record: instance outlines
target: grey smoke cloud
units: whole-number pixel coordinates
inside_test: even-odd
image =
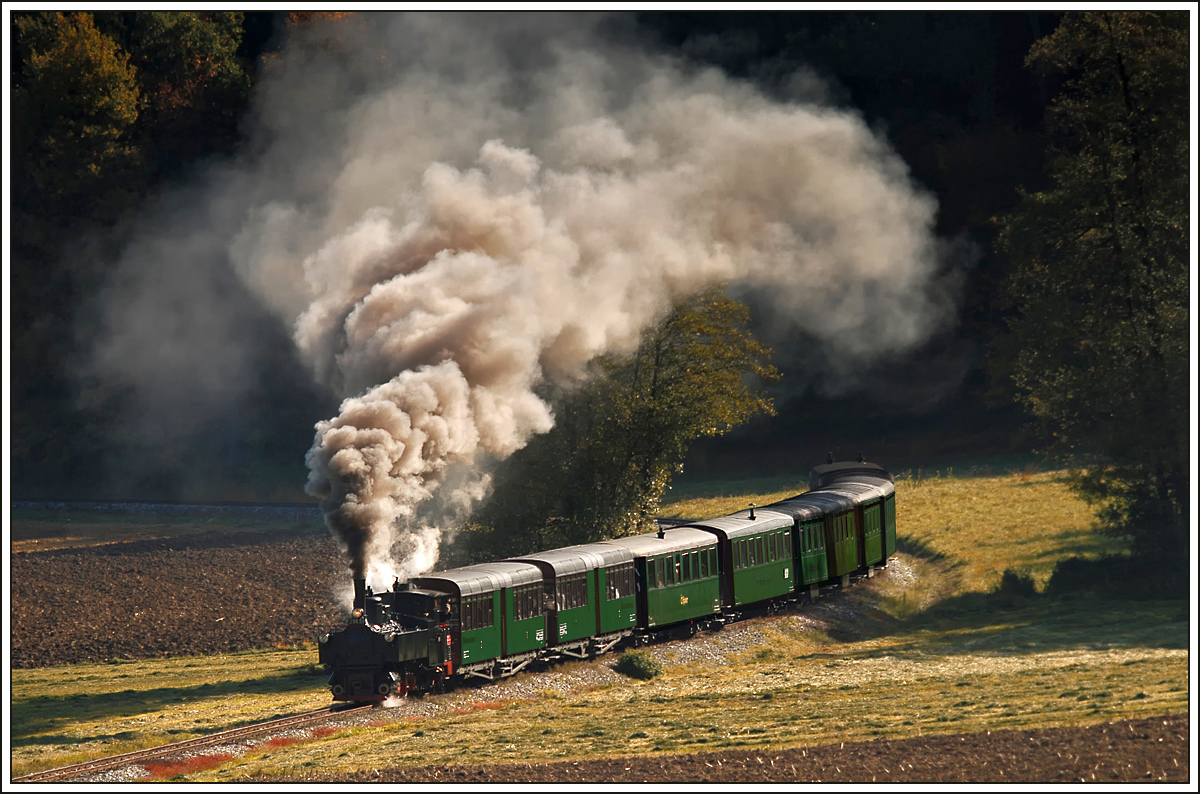
[[[416,574],[436,563],[437,524],[423,510],[433,497],[464,512],[488,489],[479,462],[504,458],[553,425],[552,409],[535,392],[545,382],[572,383],[600,353],[627,351],[675,299],[717,283],[770,300],[779,330],[818,339],[832,367],[843,374],[920,343],[954,314],[933,229],[936,204],[911,183],[906,166],[857,116],[814,103],[780,103],[713,70],[695,70],[601,36],[603,17],[457,14],[381,17],[338,26],[336,36],[294,40],[261,87],[256,160],[211,182],[213,199],[242,210],[219,228],[236,271],[294,330],[294,341],[316,378],[344,397],[338,416],[319,423],[309,458],[308,492],[322,497],[328,523],[351,557],[355,573],[385,583]],[[411,556],[392,561],[390,551],[407,542]]]

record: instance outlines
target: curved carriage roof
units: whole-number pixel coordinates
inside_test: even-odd
[[[875,479],[845,479],[812,493],[830,493],[843,495],[853,499],[856,504],[860,504],[881,498],[894,492],[894,484],[888,481]]]
[[[411,580],[417,586],[465,596],[488,592],[503,588],[542,581],[542,572],[538,567],[529,563],[501,561],[474,565],[443,572],[438,572]]]
[[[768,505],[765,509],[787,515],[797,522],[809,521],[822,518],[826,509],[822,502],[810,500],[804,500],[800,499],[808,494],[803,494],[785,500]]]
[[[812,469],[809,476],[811,490],[821,489],[847,478],[882,480],[891,483],[893,479],[892,475],[885,469],[877,464],[864,461],[846,461],[834,462],[817,466]]]
[[[753,510],[754,518],[750,518],[751,510],[745,510],[728,516],[691,522],[686,526],[704,529],[715,533],[725,539],[738,538],[776,529],[793,526],[793,517],[783,513],[757,507]]]
[[[805,517],[809,518],[847,511],[853,508],[856,502],[849,494],[824,489],[817,491],[811,491],[781,502],[769,505],[769,509],[786,513],[802,508],[806,511],[817,511]]]
[[[714,545],[718,539],[710,532],[694,528],[680,527],[661,530],[662,538],[657,532],[605,541],[601,545],[612,545],[627,549],[636,557],[647,557],[670,553],[686,551]]]
[[[579,545],[524,555],[510,559],[510,561],[528,562],[557,577],[633,561],[633,552],[625,547],[601,543]]]

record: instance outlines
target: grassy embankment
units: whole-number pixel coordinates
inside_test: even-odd
[[[670,663],[662,677],[568,695],[550,692],[530,701],[488,701],[485,687],[469,713],[351,728],[308,742],[259,749],[187,774],[189,780],[228,780],[254,773],[299,775],[379,766],[573,759],[611,755],[821,744],[881,737],[1094,723],[1117,718],[1182,712],[1188,710],[1189,607],[1182,602],[993,595],[1006,568],[1030,577],[1042,589],[1059,558],[1112,552],[1110,543],[1090,531],[1091,514],[1056,474],[1017,472],[998,476],[903,477],[896,483],[901,555],[886,576],[861,584],[841,602],[856,609],[858,619],[829,623],[827,632],[787,617],[763,623],[764,642],[717,671]],[[307,648],[205,658],[13,671],[12,752],[14,774],[146,746],[328,703],[322,677],[311,668],[315,653]],[[696,517],[719,515],[797,492],[786,482],[724,488],[738,496],[675,502],[663,514]]]

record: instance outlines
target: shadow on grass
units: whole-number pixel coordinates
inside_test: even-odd
[[[80,744],[100,740],[123,740],[136,738],[136,732],[122,732],[81,737],[68,737],[52,734],[67,724],[75,724],[91,720],[108,721],[122,717],[141,715],[184,703],[194,703],[241,694],[256,695],[322,689],[327,675],[315,665],[305,665],[290,673],[238,681],[229,680],[183,687],[170,687],[89,694],[81,693],[65,696],[38,696],[15,704],[11,710],[11,742],[13,747],[47,744],[52,745]],[[203,734],[227,729],[250,723],[238,723],[211,728],[197,727],[192,733]]]
[[[951,560],[946,555],[918,539],[901,536],[896,539],[896,549],[898,553],[904,554],[927,561],[947,561]],[[954,561],[960,565],[961,561]]]
[[[1011,655],[1074,650],[1155,649],[1186,649],[1190,647],[1190,605],[1186,597],[1163,598],[1163,592],[1142,590],[1140,600],[1133,600],[1118,580],[1101,586],[1066,588],[1037,593],[1031,580],[1006,572],[1003,586],[992,593],[968,593],[952,597],[905,619],[896,619],[877,609],[867,611],[863,620],[836,626],[828,634],[837,641],[852,642],[890,637],[897,641],[869,655],[939,654],[944,655],[971,654]]]

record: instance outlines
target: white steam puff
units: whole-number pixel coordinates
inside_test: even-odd
[[[263,104],[266,128],[276,136],[263,170],[301,152],[312,158],[300,198],[260,200],[232,246],[239,272],[295,324],[295,340],[318,378],[346,395],[338,416],[320,424],[309,456],[309,492],[322,498],[328,524],[351,558],[355,576],[412,575],[436,563],[437,529],[423,521],[423,507],[450,476],[458,484],[442,500],[465,510],[487,490],[483,479],[454,473],[511,454],[554,424],[551,411],[534,390],[547,380],[570,383],[600,353],[626,350],[676,299],[717,283],[768,294],[781,316],[823,344],[837,367],[848,370],[921,342],[953,312],[940,283],[933,200],[915,189],[901,160],[856,116],[816,105],[776,102],[711,70],[692,75],[666,61],[600,43],[588,30],[569,30],[570,47],[534,29],[565,24],[556,18],[502,18],[494,27],[467,14],[368,24],[348,49],[396,66],[361,77],[355,101],[340,100],[342,126],[319,140],[329,149],[315,152],[317,123],[270,115],[296,101],[320,107],[331,86],[329,47],[289,52]],[[398,564],[389,557],[399,542],[409,544]]]

